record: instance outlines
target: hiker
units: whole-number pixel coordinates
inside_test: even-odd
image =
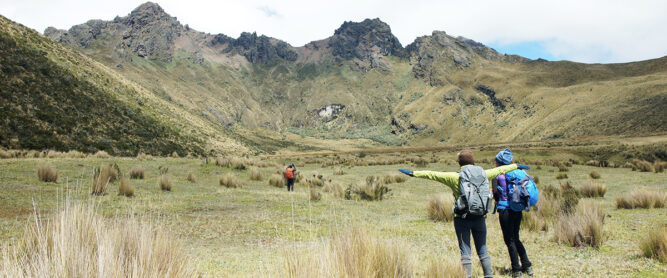
[[[462,150],[457,155],[457,161],[461,167],[461,172],[412,171],[403,169],[398,170],[403,173],[410,176],[437,181],[446,185],[452,190],[455,199],[454,212],[454,226],[461,254],[461,261],[467,276],[471,277],[472,270],[470,237],[472,231],[472,236],[475,243],[475,247],[484,272],[484,277],[493,277],[491,260],[486,247],[486,235],[487,231],[485,221],[486,214],[489,210],[491,194],[488,179],[519,168],[528,170],[529,166],[513,164],[486,170],[474,165],[474,158],[471,150]]]
[[[511,263],[511,277],[521,277],[523,272],[530,276],[534,273],[532,268],[532,264],[528,258],[526,251],[520,239],[519,235],[523,209],[510,206],[510,197],[508,185],[510,181],[506,179],[506,174],[501,174],[492,181],[494,196],[496,203],[496,208],[499,215],[499,219],[504,241],[507,247]],[[495,158],[497,167],[510,164],[513,159],[513,155],[510,149],[506,148],[498,153]],[[509,175],[515,171],[507,173]]]
[[[287,183],[286,183],[288,192],[289,191],[293,191],[294,189],[294,182],[296,174],[296,167],[293,165],[295,164],[290,164],[287,168],[285,172],[285,178],[287,179]]]

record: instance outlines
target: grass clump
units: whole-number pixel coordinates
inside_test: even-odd
[[[249,172],[250,178],[250,180],[259,181],[260,181],[264,178],[263,177],[260,171],[256,167],[252,167]]]
[[[127,178],[123,177],[119,180],[118,196],[123,196],[130,197],[134,196],[135,189],[134,187]]]
[[[399,241],[388,240],[373,236],[363,229],[351,229],[341,232],[332,232],[330,239],[326,242],[317,243],[307,251],[295,250],[288,251],[289,255],[284,256],[286,261],[283,277],[413,277],[415,268],[413,258],[409,252],[409,246]],[[296,256],[291,253],[301,253]]]
[[[427,204],[427,210],[429,218],[434,221],[438,221],[447,222],[452,221],[453,217],[453,197],[449,195],[443,194],[439,194],[431,197]]]
[[[57,183],[58,175],[57,169],[54,167],[50,165],[46,164],[42,164],[37,167],[37,176],[40,181],[44,182],[48,182]]]
[[[570,214],[574,212],[579,201],[579,193],[575,187],[571,186],[569,182],[565,182],[560,185],[560,197],[559,195],[560,203],[560,211],[566,214]]]
[[[556,179],[568,179],[568,175],[565,173],[560,173],[556,175]]]
[[[590,181],[590,182],[580,187],[579,186],[579,191],[582,197],[587,198],[605,197],[603,196],[607,193],[607,189],[606,185],[600,184],[593,181]]]
[[[336,167],[333,172],[333,175],[343,175],[345,174],[342,168],[340,167]]]
[[[284,187],[286,184],[286,182],[284,178],[279,174],[272,174],[268,181],[269,185],[280,188]]]
[[[230,168],[237,170],[246,170],[249,166],[249,164],[247,160],[243,158],[237,157],[235,157],[231,159],[230,164]]]
[[[460,260],[450,257],[448,257],[443,260],[432,259],[426,270],[424,277],[429,278],[458,278],[467,277],[461,263]]]
[[[383,180],[385,184],[398,183],[406,182],[407,178],[405,175],[400,174],[396,174],[392,173],[393,174],[389,174],[384,177]]]
[[[195,183],[196,181],[196,179],[193,173],[191,171],[189,174],[188,172],[187,180],[192,183]]]
[[[653,164],[647,161],[641,160],[636,160],[632,163],[634,164],[633,170],[636,170],[642,172],[650,172],[654,171]]]
[[[161,190],[164,191],[171,191],[172,187],[172,184],[170,180],[166,174],[162,174],[161,176],[160,174],[159,180],[158,182]]]
[[[656,208],[664,208],[667,201],[667,193],[663,192],[664,191],[652,190],[639,189],[631,192],[631,193],[620,196],[616,198],[616,207],[620,209],[632,209],[641,208],[645,209]]]
[[[651,229],[648,233],[645,238],[641,239],[639,243],[639,247],[645,257],[655,259],[663,263],[667,263],[667,227],[663,227],[655,229]]]
[[[145,177],[145,169],[140,167],[138,168],[132,168],[129,174],[131,179],[144,179]]]
[[[120,174],[119,168],[116,163],[114,166],[110,165],[95,168],[93,178],[93,182],[91,194],[94,195],[101,196],[106,194],[106,190],[109,184],[113,183],[117,179]]]
[[[318,192],[315,188],[311,187],[309,192],[311,202],[312,201],[317,201],[321,200],[321,193]]]
[[[96,158],[100,158],[104,159],[112,157],[105,151],[101,150],[99,151],[97,151],[93,156]]]
[[[346,189],[345,194],[345,199],[352,200],[363,200],[374,201],[383,200],[384,196],[391,191],[389,188],[384,185],[382,179],[377,176],[368,176],[365,181],[365,183],[355,185],[351,185]]]
[[[554,230],[554,239],[560,243],[565,243],[574,247],[578,247],[589,246],[598,249],[603,241],[604,236],[602,227],[606,216],[605,212],[601,209],[600,205],[590,201],[580,203],[577,207],[576,211],[570,214],[561,214],[558,219],[557,223]]]
[[[592,179],[600,179],[601,177],[601,175],[596,171],[591,171],[590,174],[589,174]]]
[[[193,277],[197,276],[189,261],[188,257],[181,247],[180,242],[164,229],[153,227],[149,221],[143,221],[131,215],[118,217],[111,219],[102,216],[94,205],[83,205],[66,199],[61,211],[47,219],[37,219],[25,229],[22,240],[6,247],[0,263],[0,276],[5,277]]]
[[[225,174],[227,175],[222,176],[219,180],[220,185],[225,187],[228,188],[238,188],[243,187],[241,183],[234,174],[230,173]]]

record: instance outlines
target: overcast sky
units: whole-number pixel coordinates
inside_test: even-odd
[[[567,60],[591,63],[606,63],[635,61],[661,57],[667,55],[667,0],[629,0],[555,0],[547,1],[483,0],[459,1],[432,0],[373,1],[355,0],[317,1],[290,0],[284,1],[242,0],[207,1],[201,0],[156,0],[168,13],[178,18],[181,23],[203,32],[220,33],[235,37],[244,31],[255,32],[283,40],[295,46],[301,46],[308,42],[328,37],[345,21],[360,21],[366,18],[379,18],[389,24],[394,34],[404,46],[412,42],[416,37],[430,34],[434,30],[446,31],[450,35],[467,37],[490,46],[503,53],[516,54],[535,59],[540,57],[550,60]],[[145,1],[123,0],[0,0],[0,14],[41,32],[48,26],[66,29],[91,19],[112,20],[116,15],[124,16]]]

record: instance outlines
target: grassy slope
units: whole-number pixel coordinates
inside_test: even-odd
[[[244,152],[246,148],[234,141],[223,136],[220,130],[197,116],[190,114],[173,104],[156,97],[145,89],[86,56],[40,36],[37,32],[12,22],[2,16],[0,20],[2,50],[2,83],[3,115],[8,115],[2,122],[4,132],[0,136],[3,147],[24,148],[94,151],[98,149],[104,149],[117,154],[134,155],[138,152],[166,154],[176,151],[183,155],[190,153],[204,153],[211,149]]]
[[[30,219],[33,199],[46,216],[58,208],[58,194],[69,194],[75,199],[87,200],[93,166],[116,161],[124,172],[141,165],[147,169],[145,180],[131,180],[137,189],[135,198],[116,197],[117,184],[110,186],[109,195],[93,198],[108,217],[130,211],[159,218],[160,224],[176,233],[186,244],[185,248],[195,260],[198,270],[206,276],[254,277],[271,275],[275,278],[283,267],[284,250],[294,247],[302,251],[320,239],[327,238],[333,228],[363,227],[381,236],[407,242],[417,261],[417,276],[421,276],[430,260],[459,256],[452,224],[435,223],[427,219],[425,205],[431,194],[451,192],[437,183],[410,178],[406,183],[390,185],[392,197],[379,202],[349,201],[336,198],[325,192],[321,202],[309,202],[305,188],[298,183],[294,194],[267,185],[266,178],[276,170],[270,167],[260,169],[265,178],[263,182],[250,181],[246,171],[235,171],[204,164],[199,160],[177,159],[159,159],[148,161],[115,158],[110,160],[88,159],[42,159],[0,160],[0,190],[6,198],[0,198],[3,209],[0,215],[0,238],[3,242],[19,236],[24,223]],[[604,222],[608,237],[599,250],[571,248],[551,241],[551,233],[522,231],[522,238],[539,277],[552,276],[565,277],[583,276],[597,277],[662,275],[667,269],[664,264],[641,257],[637,243],[653,225],[667,225],[667,209],[635,210],[618,210],[614,208],[614,198],[639,187],[664,188],[665,174],[632,172],[628,169],[598,168],[574,165],[568,173],[571,182],[577,186],[586,183],[591,170],[597,170],[603,177],[598,181],[609,187],[607,195],[598,200],[611,215]],[[320,163],[305,163],[303,158],[295,161],[300,172],[307,174],[316,171],[343,184],[361,182],[365,176],[395,172],[396,168],[414,168],[414,165],[399,165],[344,168],[345,175],[332,176],[332,168],[321,168]],[[498,277],[510,267],[496,215],[488,218],[488,246]],[[41,162],[51,163],[60,170],[60,184],[55,185],[38,182],[34,175],[34,168]],[[574,156],[561,150],[551,149],[547,152],[516,152],[517,158],[527,160],[566,159]],[[227,189],[218,185],[218,177],[232,171],[248,186],[240,189]],[[172,192],[160,192],[157,184],[158,166],[168,166],[170,178],[174,185]],[[554,177],[558,170],[550,165],[529,171],[540,178],[542,184],[558,184]],[[447,163],[430,164],[426,169],[453,171],[458,168],[451,164],[455,153],[435,153]],[[492,159],[494,152],[475,152],[478,158]],[[195,174],[197,182],[192,184],[185,180],[189,171]]]

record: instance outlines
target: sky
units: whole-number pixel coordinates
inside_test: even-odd
[[[667,0],[559,0],[544,1],[530,0],[472,0],[468,1],[430,0],[335,0],[331,1],[303,0],[229,0],[215,1],[193,0],[154,0],[169,14],[193,29],[214,34],[221,33],[237,38],[242,31],[255,32],[283,40],[294,46],[301,46],[309,42],[329,37],[345,21],[361,21],[367,18],[379,18],[390,25],[392,32],[404,47],[419,36],[430,35],[433,30],[444,31],[453,36],[463,36],[482,43],[506,54],[515,54],[534,59],[563,60],[590,63],[615,63],[637,61],[667,56]],[[92,19],[112,20],[116,16],[124,16],[145,1],[125,0],[0,0],[0,14],[40,32],[50,25],[64,30]]]

